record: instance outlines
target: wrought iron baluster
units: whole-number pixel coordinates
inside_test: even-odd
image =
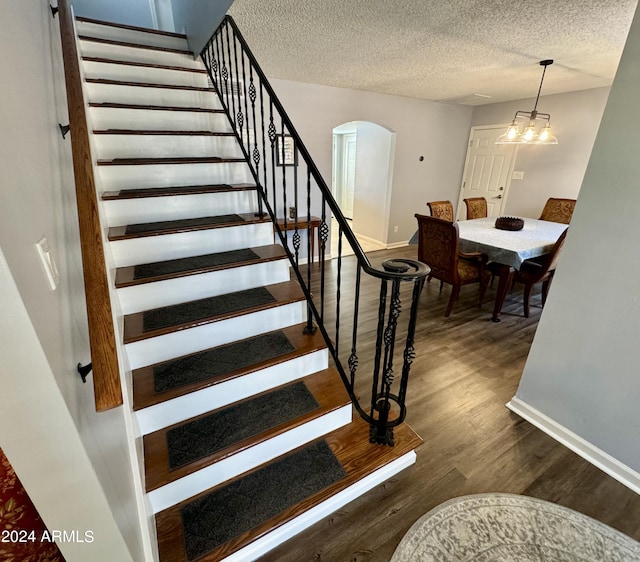
[[[263,191],[265,200],[268,204],[268,199],[267,170],[267,158],[265,132],[265,121],[264,98],[264,92],[262,82],[260,79],[260,103],[261,125],[262,151],[263,159],[262,157],[263,167],[263,181],[264,187]]]
[[[378,320],[376,339],[376,349],[374,361],[372,388],[370,411],[370,415],[374,417],[378,391],[378,386],[380,374],[380,368],[382,353],[382,348],[386,310],[387,286],[387,279],[382,279],[379,299]]]
[[[407,335],[403,357],[404,361],[400,387],[398,398],[400,404],[404,405],[406,398],[406,394],[411,366],[415,357],[414,339],[417,321],[417,317],[419,298],[425,282],[424,278],[414,283],[411,308],[407,331]],[[403,421],[406,410],[402,412],[401,421]]]
[[[309,167],[307,167],[307,256],[311,256],[311,238],[312,234],[311,225],[311,171]],[[309,301],[307,307],[307,322],[304,331],[305,334],[310,334],[315,333],[316,329],[313,324],[313,314],[311,301]],[[307,286],[309,291],[311,291],[311,264],[308,258],[307,265]]]
[[[342,226],[339,224],[338,231],[338,245],[337,268],[336,291],[336,308],[335,331],[335,344],[336,354],[339,354],[339,346],[340,316],[341,281],[342,253]]]
[[[301,243],[301,238],[299,232],[298,207],[298,167],[294,165],[293,170],[294,194],[294,227],[293,244],[295,251],[296,268],[299,266],[299,251]],[[297,162],[298,154],[296,145],[294,148],[294,162]],[[310,264],[310,260],[308,256],[308,264]]]
[[[238,129],[236,117],[235,100],[233,92],[233,73],[231,53],[231,48],[229,34],[229,27],[227,23],[225,27],[226,35],[226,43],[228,62],[228,68],[226,81],[227,81],[226,87],[227,87],[228,96],[231,100],[231,104],[228,108],[232,121],[233,128],[236,133]],[[228,83],[230,78],[230,84]]]
[[[237,101],[237,108],[236,121],[238,126],[240,139],[243,138],[245,115],[242,110],[242,100],[240,84],[238,59],[237,52],[237,41],[234,33],[233,38],[233,49],[235,65],[235,78]]]
[[[271,145],[271,179],[273,194],[273,209],[277,216],[276,180],[276,151],[275,147],[276,131],[273,115],[273,104],[271,99],[269,99],[269,118],[268,135]],[[282,242],[285,247],[286,245],[286,241],[284,238]]]
[[[362,267],[357,263],[356,274],[355,295],[354,312],[351,353],[348,359],[348,363],[350,374],[350,381],[352,392],[355,386],[355,377],[358,366],[357,345],[357,334],[359,309],[360,291],[361,275]]]
[[[326,205],[325,196],[323,193],[322,200],[321,223],[318,230],[320,241],[319,239],[319,244],[321,252],[319,261],[321,270],[320,310],[321,320],[324,324],[325,298],[325,277],[326,273],[325,262],[325,247],[328,236],[328,228],[326,222]]]

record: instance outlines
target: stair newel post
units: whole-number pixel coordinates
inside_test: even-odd
[[[311,231],[310,227],[311,223],[311,170],[307,165],[307,226],[307,255],[311,256]],[[311,303],[308,301],[307,308],[307,322],[304,331],[305,334],[311,334],[315,333],[316,329],[313,324],[313,313]],[[307,286],[309,293],[311,290],[311,264],[308,260],[307,267]]]
[[[362,269],[360,264],[358,262],[356,270],[355,298],[352,337],[351,353],[348,359],[348,365],[350,373],[350,387],[352,392],[355,387],[355,378],[358,365],[357,346],[357,339],[358,319],[360,299],[360,293],[361,273]]]

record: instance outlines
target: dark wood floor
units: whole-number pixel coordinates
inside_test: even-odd
[[[483,308],[477,308],[477,286],[463,287],[460,300],[449,319],[443,317],[449,294],[448,285],[440,295],[438,281],[426,285],[421,297],[416,342],[417,355],[412,368],[408,394],[408,422],[425,441],[418,450],[416,464],[310,528],[261,558],[261,562],[387,562],[405,532],[424,513],[446,500],[461,495],[490,492],[505,492],[532,496],[557,503],[584,513],[640,540],[640,497],[507,409],[505,405],[515,394],[541,313],[539,288],[533,292],[531,318],[522,317],[522,291],[517,289],[507,297],[500,324],[489,322],[496,287],[488,291]],[[360,323],[372,333],[376,323],[379,283],[364,284]],[[388,257],[416,258],[417,246],[370,253],[369,258],[375,264]],[[343,279],[347,279],[354,266],[353,258],[346,258],[343,264]],[[361,371],[368,372],[369,363],[360,349]],[[335,298],[335,291],[328,282],[327,299]],[[343,309],[351,299],[342,297]]]

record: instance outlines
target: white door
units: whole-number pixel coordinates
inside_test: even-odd
[[[471,197],[483,197],[487,199],[489,217],[497,217],[502,215],[505,206],[516,157],[517,145],[495,145],[496,138],[504,132],[507,126],[473,127],[466,159],[462,185],[457,208],[457,220],[464,220],[466,216],[466,206],[462,200]]]
[[[356,134],[347,134],[343,136],[344,142],[343,146],[344,150],[343,155],[343,161],[341,199],[340,203],[342,212],[346,218],[353,218],[353,208],[355,189],[356,148]]]

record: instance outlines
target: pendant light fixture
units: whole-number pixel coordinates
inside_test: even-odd
[[[551,133],[550,122],[550,115],[545,113],[541,113],[537,111],[537,107],[546,70],[549,65],[553,64],[554,60],[548,59],[540,61],[539,65],[543,66],[543,72],[533,110],[529,112],[525,111],[516,111],[514,118],[507,131],[498,137],[494,144],[558,144],[558,139]],[[544,126],[538,131],[535,126],[537,120],[545,121]],[[521,129],[521,124],[523,121],[527,124]]]

